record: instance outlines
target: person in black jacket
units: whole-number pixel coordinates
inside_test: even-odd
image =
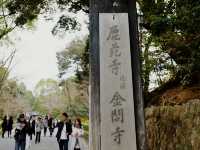
[[[4,135],[7,130],[8,121],[7,120],[7,116],[4,116],[4,118],[2,124],[2,138],[4,138]]]
[[[72,125],[69,121],[67,113],[62,113],[62,120],[58,125],[58,130],[57,135],[56,135],[59,146],[59,149],[62,150],[68,150],[69,136],[70,134],[71,136],[72,130]]]
[[[28,133],[28,125],[25,119],[25,115],[24,114],[20,114],[19,118],[16,125],[15,133],[14,138],[15,136],[15,150],[25,150],[26,144],[26,136]]]
[[[32,117],[31,127],[33,135],[35,135],[35,128],[36,122],[34,117]]]
[[[54,131],[53,122],[53,118],[51,117],[49,117],[48,122],[48,126],[50,134],[50,137],[52,137]]]
[[[13,126],[13,117],[11,115],[8,121],[8,137],[11,137]]]
[[[29,130],[30,140],[32,140],[33,136],[34,134],[35,136],[35,119],[32,115],[28,121]]]

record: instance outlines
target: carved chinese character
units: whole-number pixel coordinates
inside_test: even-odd
[[[109,66],[111,68],[112,74],[117,75],[119,74],[119,72],[121,64],[118,60],[119,59],[115,59],[111,62],[113,63]]]
[[[123,123],[124,121],[124,109],[122,108],[117,109],[119,108],[115,108],[112,112],[111,116],[112,118],[112,122],[119,122]]]
[[[121,55],[121,53],[119,49],[120,48],[117,42],[113,43],[111,48],[110,51],[110,57],[116,56],[114,57],[120,57]]]
[[[121,103],[127,101],[118,93],[120,92],[116,92],[113,97],[110,103],[114,106],[113,107],[121,106],[123,104]]]
[[[121,137],[122,137],[124,132],[126,131],[123,130],[119,128],[121,127],[117,127],[115,132],[113,133],[112,134],[113,137],[115,142],[118,144],[121,144]]]
[[[115,25],[111,27],[110,30],[109,34],[108,35],[107,40],[120,40],[119,28],[118,25]]]

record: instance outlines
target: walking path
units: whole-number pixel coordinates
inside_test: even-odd
[[[27,150],[59,150],[56,138],[55,139],[55,134],[54,135],[53,137],[49,137],[49,134],[47,137],[43,137],[42,135],[41,139],[41,143],[39,144],[35,144],[34,141],[35,137],[33,137],[33,139],[31,143],[31,147]],[[6,138],[4,139],[0,138],[0,150],[14,150],[14,148],[15,142],[13,138],[9,139],[11,138]],[[85,150],[88,150],[88,146],[87,145],[89,144],[85,143]],[[57,133],[55,132],[53,133]]]
[[[42,137],[41,143],[39,144],[34,144],[34,141],[31,142],[31,146],[29,150],[58,150],[58,147],[57,142],[55,137]],[[14,150],[14,143],[15,143],[13,138],[11,139],[6,138],[4,139],[0,139],[0,150]]]

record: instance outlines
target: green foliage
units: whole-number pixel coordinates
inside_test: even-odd
[[[3,83],[8,77],[9,74],[7,69],[4,67],[0,67],[0,89],[2,87]]]
[[[82,118],[82,123],[84,131],[84,136],[86,140],[89,140],[89,119],[87,118]]]
[[[70,108],[67,109],[71,111],[69,112],[71,116],[80,117],[87,117],[89,113],[88,105],[87,100],[81,99],[79,96],[75,98],[72,103],[70,107],[72,108],[68,109]]]
[[[45,115],[49,113],[48,107],[47,109],[43,104],[42,100],[39,99],[41,98],[36,98],[33,104],[33,111],[39,112],[40,114]]]
[[[144,63],[143,75],[143,79],[145,83],[145,91],[147,91],[149,84],[149,78],[152,72],[156,75],[158,87],[163,84],[171,78],[179,80],[182,85],[189,84],[193,82],[193,72],[200,72],[200,64],[199,66],[200,54],[199,45],[200,41],[199,36],[199,13],[199,1],[177,0],[167,0],[169,1],[161,0],[138,0],[139,7],[144,20],[141,24],[143,28],[148,35],[150,35],[151,41],[149,48],[143,56]],[[68,7],[70,11],[75,12],[82,10],[88,12],[89,0],[80,0],[76,1],[68,0],[61,0],[57,3],[63,8]],[[153,46],[156,50],[152,51],[150,50]],[[145,45],[145,41],[142,41],[142,44]],[[156,56],[153,56],[153,53],[156,53]],[[79,75],[77,71],[77,78]]]
[[[63,95],[66,100],[67,98],[66,104],[64,108],[67,113],[72,117],[76,118],[77,117],[88,117],[89,112],[88,95],[86,91],[85,90],[86,88],[81,89],[80,87],[84,85],[80,83],[75,82],[77,81],[73,79],[75,78],[69,78],[71,79],[64,80],[60,83],[60,87],[63,89]]]
[[[80,26],[81,26],[79,22],[78,23],[76,18],[64,15],[62,15],[57,23],[54,27],[52,31],[52,34],[55,35],[61,34],[61,35],[67,31],[72,30],[80,30]]]
[[[76,13],[81,11],[87,14],[89,13],[89,0],[57,0],[54,4],[56,3],[58,7],[61,11],[63,11],[67,10],[69,12]],[[67,31],[72,30],[80,30],[81,26],[77,19],[74,17],[73,17],[66,15],[62,15],[59,19],[59,20],[53,29],[52,32],[54,35],[58,35],[61,34],[61,35]]]
[[[200,35],[199,37],[200,29],[199,25],[200,21],[200,2],[195,0],[190,1],[186,0],[171,0],[167,1],[161,0],[153,1],[155,0],[144,0],[140,2],[140,6],[142,14],[144,18],[144,22],[141,24],[144,29],[148,31],[151,36],[153,40],[152,42],[159,47],[159,50],[164,52],[168,54],[173,61],[177,64],[176,69],[176,77],[180,79],[182,84],[189,84],[194,82],[193,76],[194,72],[200,72]]]
[[[44,80],[46,79],[41,79],[37,84],[34,91],[37,97],[38,96],[44,96],[48,95],[52,93],[56,93],[59,89],[58,88],[58,82],[52,79],[48,79]]]
[[[60,98],[60,92],[61,92],[58,85],[58,82],[52,79],[41,79],[37,84],[34,91],[36,98],[35,102],[34,103],[34,111],[40,112],[42,114],[46,114],[53,111],[53,110],[58,109],[61,107],[62,100],[61,102],[59,102]]]
[[[89,13],[89,0],[75,0],[77,1],[73,0],[58,0],[57,2],[60,8],[65,9],[63,8],[68,8],[69,11],[73,12],[84,11],[85,13]]]
[[[76,69],[76,76],[78,81],[85,80],[87,80],[89,75],[89,42],[87,38],[82,39],[84,40],[78,40],[72,41],[69,47],[62,51],[57,53],[58,66],[59,72],[59,76],[61,77],[66,74],[68,70],[72,67],[75,67]]]
[[[80,92],[78,88],[76,88],[80,85],[76,83],[74,79],[69,79],[60,83],[54,80],[50,79],[45,79],[47,80],[42,80],[38,82],[37,86],[35,87],[36,101],[35,99],[33,108],[35,112],[36,111],[42,114],[46,114],[51,113],[54,117],[58,117],[62,112],[66,112],[72,117],[87,117],[88,115],[88,107],[87,98],[83,96],[79,96]]]
[[[62,112],[59,108],[55,108],[52,110],[52,114],[54,118],[58,118],[58,117]]]
[[[86,44],[83,52],[81,58],[81,71],[79,70],[78,69],[76,73],[77,79],[77,80],[79,83],[83,81],[88,81],[89,79],[89,38],[86,39]]]
[[[15,15],[15,25],[18,26],[22,26],[28,22],[28,21],[36,19],[39,14],[44,7],[45,7],[46,3],[46,1],[44,0],[15,0],[13,1],[9,1],[6,5],[7,10],[8,8],[9,14],[10,15]]]
[[[89,13],[89,1],[87,0],[76,0],[78,1],[70,0],[19,0],[2,0],[0,3],[0,40],[17,27],[24,27],[27,23],[32,26],[32,22],[41,14],[45,14],[44,13],[51,15],[51,11],[67,11],[76,13],[76,12],[80,11],[84,11],[85,13]],[[72,30],[80,30],[80,24],[77,20],[76,18],[68,16],[69,15],[62,15],[57,23],[51,32],[55,35],[64,33],[65,31]]]
[[[34,101],[34,97],[31,91],[28,91],[23,83],[19,83],[19,82],[13,79],[5,80],[1,88],[0,99],[0,110],[1,114],[0,115],[10,115],[15,116],[19,113],[24,112],[28,112],[32,110],[32,105]]]
[[[17,27],[23,27],[28,21],[29,23],[32,21],[37,18],[37,17],[45,7],[47,5],[47,1],[45,0],[5,0],[1,0],[0,7],[0,40],[10,32],[14,30]]]
[[[68,99],[69,100],[66,107],[67,112],[72,116],[76,116],[83,117],[88,116],[89,110],[88,105],[88,89],[89,69],[89,42],[88,38],[84,38],[86,39],[80,40],[72,41],[69,47],[62,51],[57,53],[58,66],[59,72],[59,76],[60,78],[64,76],[68,71],[68,70],[73,67],[77,69],[76,70],[75,78],[64,80],[60,83],[60,86],[64,89],[64,93],[65,95]],[[76,93],[72,95],[71,96],[72,89],[70,90],[74,85]]]

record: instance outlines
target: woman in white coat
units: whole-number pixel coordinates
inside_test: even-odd
[[[81,121],[80,119],[76,119],[74,125],[72,129],[71,140],[70,145],[70,149],[68,150],[85,150],[84,145],[85,145],[84,142],[83,134],[84,136],[84,131],[82,127]]]

